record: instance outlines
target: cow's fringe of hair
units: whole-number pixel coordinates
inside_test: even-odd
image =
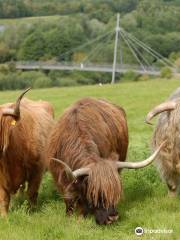
[[[98,204],[101,203],[103,207],[107,209],[111,206],[115,206],[119,201],[121,195],[121,191],[122,189],[120,181],[118,172],[114,165],[111,161],[105,160],[104,161],[96,163],[97,164],[92,165],[88,178],[87,191],[87,197],[88,201],[96,207],[99,207]]]

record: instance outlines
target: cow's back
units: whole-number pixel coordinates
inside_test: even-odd
[[[62,160],[68,163],[72,168],[76,168],[76,161],[79,167],[81,164],[81,158],[83,163],[83,159],[89,156],[94,154],[99,156],[103,159],[104,158],[108,158],[112,152],[118,153],[121,161],[125,160],[127,151],[128,143],[128,132],[125,113],[123,109],[104,100],[98,100],[91,98],[84,98],[74,104],[66,110],[55,126],[52,132],[48,148],[48,153],[49,157],[57,157]]]

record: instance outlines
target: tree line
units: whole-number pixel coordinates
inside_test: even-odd
[[[21,17],[51,15],[58,14],[58,16],[25,20],[23,19],[19,21],[15,19],[13,23],[7,24],[0,20],[0,63],[3,64],[9,62],[22,60],[55,61],[65,61],[78,62],[87,61],[99,63],[112,63],[113,59],[114,35],[104,37],[93,45],[81,49],[80,46],[89,41],[92,41],[98,37],[114,29],[116,20],[115,17],[117,12],[121,12],[121,25],[123,28],[158,52],[163,56],[170,59],[179,67],[180,63],[180,4],[178,0],[85,0],[73,1],[55,0],[0,0],[0,18],[21,18]],[[124,61],[135,65],[136,61],[125,43],[122,43],[123,57]],[[147,61],[151,64],[160,65],[156,58],[145,54]],[[100,77],[95,75],[92,82],[97,82]],[[74,48],[76,51],[69,51]],[[63,53],[69,52],[68,55]],[[138,48],[140,52],[143,50]]]

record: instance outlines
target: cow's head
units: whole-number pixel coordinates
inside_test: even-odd
[[[23,92],[17,99],[15,104],[7,104],[3,105],[0,109],[0,151],[1,155],[4,154],[5,154],[6,150],[8,147],[9,143],[9,139],[11,132],[14,127],[16,127],[17,122],[20,120],[20,104],[22,97],[23,99],[24,94],[30,90],[30,88],[29,88]]]
[[[59,184],[64,186],[64,197],[66,205],[66,210],[68,214],[73,212],[73,211],[76,206],[81,208],[83,214],[94,213],[97,224],[108,224],[113,222],[118,219],[118,214],[115,208],[120,199],[122,191],[121,183],[119,177],[118,170],[125,168],[131,169],[135,169],[142,168],[150,164],[156,157],[164,144],[163,142],[158,149],[147,159],[143,161],[139,162],[123,162],[117,161],[113,159],[99,159],[100,161],[94,162],[86,167],[81,168],[74,171],[65,163],[58,159],[54,158],[52,159],[60,164],[64,170],[60,172],[59,179]]]

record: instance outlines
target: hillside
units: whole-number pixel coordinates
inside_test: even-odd
[[[120,12],[121,16],[120,23],[122,28],[155,50],[165,58],[167,58],[178,67],[180,67],[180,2],[177,0],[121,0],[88,0],[72,1],[54,0],[50,1],[20,0],[0,0],[0,64],[17,61],[47,61],[54,62],[58,61],[69,62],[82,63],[112,64],[113,58],[116,17],[116,13]],[[81,84],[92,84],[101,82],[105,83],[111,81],[111,74],[72,72],[59,72],[52,71],[40,74],[41,81],[36,84],[36,87],[61,86],[65,86]],[[0,89],[12,89],[21,88],[22,84],[15,86],[11,86],[12,78],[18,79],[22,77],[17,74],[12,76],[12,67],[10,71],[11,78],[6,74],[10,72],[7,66],[0,66]],[[137,65],[137,60],[133,55],[126,42],[121,41],[121,46],[124,65],[125,64]],[[137,45],[135,50],[138,54],[142,62],[146,62],[149,65],[161,67],[160,61],[146,53]],[[140,78],[136,75],[130,78],[131,73],[123,79],[136,80]],[[118,62],[120,62],[120,48],[118,48]],[[94,44],[85,46],[87,42],[95,41]],[[116,80],[122,79],[124,76],[118,75]],[[41,83],[43,78],[45,78],[45,83]],[[101,36],[100,40],[94,41],[100,37]],[[33,79],[37,78],[36,75]],[[7,77],[9,82],[7,83]]]
[[[8,20],[0,21],[0,57],[3,53],[2,48],[4,45],[4,52],[7,51],[6,56],[0,58],[1,62],[12,59],[27,59],[29,60],[58,58],[61,53],[69,49],[79,45],[90,39],[94,38],[105,32],[114,29],[116,12],[120,12],[121,16],[121,23],[122,27],[149,45],[165,57],[171,57],[169,56],[180,51],[180,2],[177,0],[119,0],[114,1],[100,0],[96,1],[90,0],[71,1],[55,0],[50,1],[16,0],[0,0],[0,19],[28,17],[31,16],[37,16],[60,15],[65,17],[57,18],[59,16],[39,18],[35,22],[35,18],[22,19],[21,21]],[[112,43],[105,48],[104,58],[105,62],[112,61]],[[128,60],[132,62],[132,57],[127,53]],[[36,46],[38,41],[41,41],[41,46]],[[53,42],[54,50],[49,42]],[[68,56],[68,60],[74,56]],[[17,35],[12,40],[12,36]],[[8,23],[11,27],[7,28]],[[83,54],[87,54],[85,51]],[[101,59],[97,59],[99,62]]]

